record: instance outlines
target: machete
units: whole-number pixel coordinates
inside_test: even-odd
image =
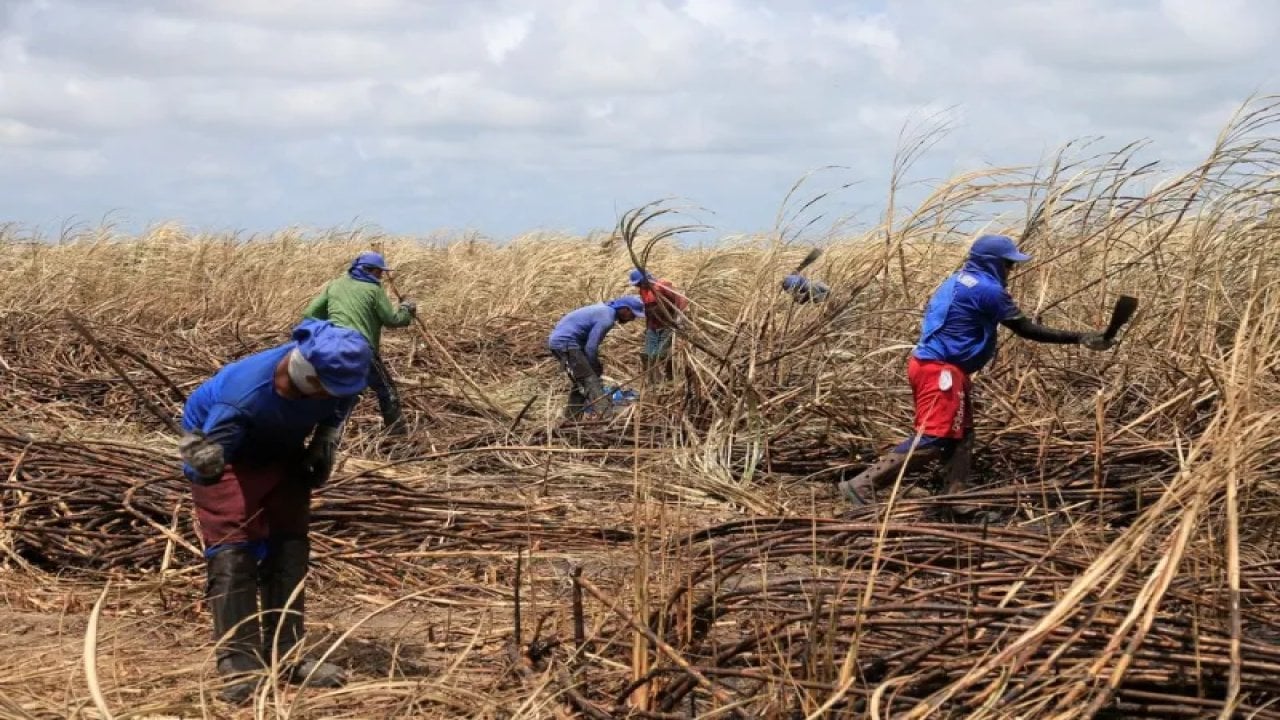
[[[1137,298],[1133,296],[1121,295],[1117,300],[1109,323],[1104,333],[1104,337],[1109,341],[1114,339],[1121,328],[1130,321],[1137,309],[1139,302]]]
[[[794,272],[795,274],[799,274],[806,268],[818,260],[821,256],[823,252],[821,248],[814,247],[809,252],[796,268]]]

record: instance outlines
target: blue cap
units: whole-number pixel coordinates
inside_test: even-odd
[[[784,291],[789,291],[803,290],[807,289],[808,283],[804,277],[796,273],[793,273],[786,276],[782,282],[782,287]]]
[[[338,397],[354,396],[366,388],[372,354],[372,350],[363,335],[357,331],[337,326],[326,320],[306,319],[292,331],[292,337],[301,355],[315,370],[316,375],[326,390],[331,394]]]
[[[364,266],[378,269],[386,271],[392,269],[387,266],[384,258],[380,253],[372,251],[366,251],[357,256],[352,263],[352,268]]]
[[[636,269],[632,269],[629,274],[628,278],[631,285],[635,286],[646,280],[653,282],[654,278],[652,274]]]
[[[978,256],[1001,259],[1014,262],[1024,262],[1030,260],[1030,256],[1019,251],[1011,237],[1000,235],[983,235],[974,242],[969,251],[970,256]]]
[[[624,309],[629,309],[638,318],[642,318],[646,315],[643,301],[638,296],[628,295],[607,301],[606,304],[615,310]]]

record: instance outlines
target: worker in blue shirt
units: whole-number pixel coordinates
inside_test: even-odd
[[[821,303],[825,301],[829,293],[829,287],[820,281],[811,280],[798,273],[791,273],[784,278],[781,284],[782,290],[791,296],[796,304]]]
[[[328,663],[290,657],[290,652],[302,639],[304,630],[302,581],[309,563],[308,529],[310,492],[324,483],[333,469],[341,428],[358,394],[366,387],[372,351],[361,333],[320,320],[306,320],[292,331],[292,342],[248,356],[226,366],[194,391],[185,404],[182,422],[185,433],[178,447],[190,482],[205,547],[207,578],[206,592],[218,645],[217,670],[229,681],[219,694],[226,702],[245,702],[254,692],[265,664],[275,658],[285,666],[289,679],[329,687],[344,683],[343,670]],[[261,594],[262,624],[259,620],[259,590]]]
[[[548,340],[548,348],[561,364],[572,383],[565,412],[566,418],[577,418],[587,411],[605,413],[610,406],[602,385],[603,365],[599,356],[599,347],[604,338],[616,323],[627,323],[637,318],[645,318],[645,307],[640,297],[630,295],[577,309],[563,316],[554,328]]]
[[[898,474],[939,459],[946,464],[947,494],[962,492],[967,485],[973,448],[972,375],[985,367],[996,354],[998,325],[1003,325],[1022,338],[1044,343],[1079,344],[1093,351],[1107,350],[1115,343],[1101,334],[1057,330],[1039,325],[1023,315],[1007,290],[1008,273],[1015,264],[1030,260],[1008,236],[984,235],[973,243],[964,266],[940,285],[925,308],[920,340],[908,360],[908,376],[915,404],[915,436],[908,438],[856,477],[839,483],[841,492],[853,505],[870,503],[876,488],[893,482]]]

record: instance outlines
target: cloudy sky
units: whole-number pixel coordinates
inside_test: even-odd
[[[891,157],[903,121],[946,110],[954,129],[918,169],[921,179],[982,166],[1033,163],[1067,139],[1104,135],[1111,146],[1149,137],[1155,154],[1170,164],[1189,163],[1202,153],[1235,107],[1251,93],[1280,91],[1280,3],[1269,0],[925,0],[909,2],[701,0],[0,0],[0,219],[53,230],[68,219],[93,222],[105,215],[127,228],[168,219],[209,230],[374,224],[396,233],[471,228],[499,237],[539,228],[582,231],[611,225],[621,208],[663,196],[682,196],[716,213],[704,218],[726,231],[767,229],[789,184],[811,167],[836,163],[856,185],[847,201],[872,221],[880,211]]]

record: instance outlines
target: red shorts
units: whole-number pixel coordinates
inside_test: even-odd
[[[971,432],[973,425],[971,391],[971,381],[968,375],[958,367],[941,361],[920,360],[911,355],[908,365],[908,375],[915,403],[915,431],[926,436],[953,439],[961,439]]]
[[[309,523],[310,487],[297,475],[295,463],[274,463],[265,465],[227,465],[220,480],[212,485],[191,484],[202,537],[206,547],[264,541],[271,537],[306,536]]]

